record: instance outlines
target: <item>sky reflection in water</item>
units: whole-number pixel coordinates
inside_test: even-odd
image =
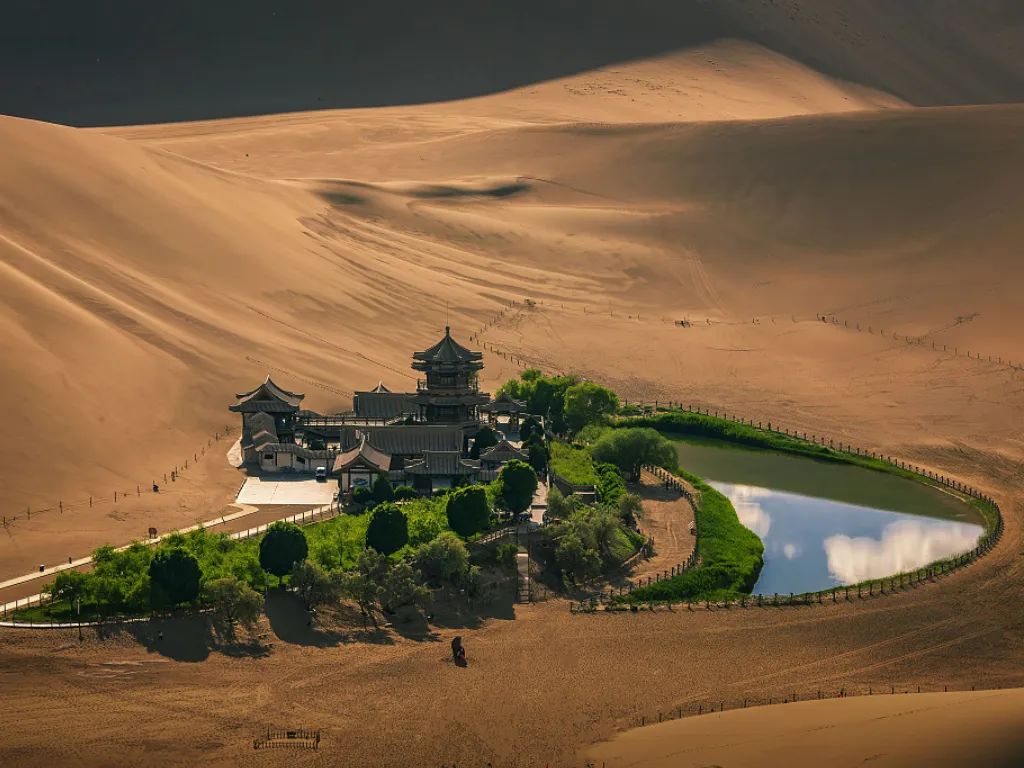
[[[711,485],[731,499],[741,521],[761,538],[765,546],[765,565],[753,592],[765,594],[814,591],[889,575],[921,567],[938,559],[970,550],[983,532],[983,527],[971,523],[919,516],[749,485],[711,481]]]

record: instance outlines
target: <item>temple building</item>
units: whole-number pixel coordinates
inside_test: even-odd
[[[269,376],[258,388],[236,395],[237,401],[228,409],[242,415],[242,457],[247,466],[267,473],[286,472],[313,473],[320,469],[336,479],[342,492],[372,484],[377,476],[385,473],[393,484],[408,484],[424,493],[468,482],[486,482],[494,478],[504,463],[513,458],[525,460],[527,455],[518,446],[518,427],[524,404],[501,395],[495,401],[479,388],[479,372],[484,368],[483,355],[456,342],[447,326],[442,340],[425,350],[412,353],[412,369],[418,374],[416,392],[392,392],[381,381],[375,388],[354,393],[352,411],[324,415],[299,407],[304,395],[290,392],[275,384]],[[469,458],[473,439],[483,423],[498,429],[500,442],[480,453],[479,459]]]

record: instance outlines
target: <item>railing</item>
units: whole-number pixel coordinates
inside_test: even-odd
[[[272,729],[268,728],[265,734],[253,740],[253,748],[256,750],[268,748],[301,748],[318,750],[321,739],[321,731],[317,729]]]

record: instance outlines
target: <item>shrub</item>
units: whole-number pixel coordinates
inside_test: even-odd
[[[538,482],[536,473],[530,465],[518,460],[511,460],[505,464],[498,477],[501,489],[501,497],[506,507],[515,514],[520,514],[529,508],[537,488]]]
[[[602,423],[618,410],[619,402],[617,395],[610,389],[591,382],[580,382],[573,385],[566,390],[564,396],[564,417],[566,424],[573,432],[577,432],[587,425],[592,424]]]
[[[306,559],[308,552],[307,540],[302,530],[295,524],[278,520],[270,525],[259,546],[259,561],[262,568],[278,578],[279,584],[284,576],[290,573],[295,564]]]
[[[643,516],[643,504],[641,499],[638,495],[630,493],[624,493],[619,497],[618,504],[618,513],[620,517],[626,524],[631,525]]]
[[[373,493],[370,488],[363,486],[356,486],[352,491],[352,501],[358,504],[367,504],[373,500]]]
[[[153,601],[154,605],[159,607],[176,605],[180,603],[194,601],[199,595],[202,574],[198,562],[194,556],[182,548],[177,546],[159,549],[150,563],[149,572]]]
[[[557,487],[551,487],[548,494],[547,501],[547,516],[555,520],[568,518],[577,508],[579,503],[575,496],[565,497]]]
[[[413,487],[405,485],[394,487],[394,501],[405,501],[414,500],[419,498],[419,494]]]
[[[446,512],[448,524],[451,529],[461,536],[468,537],[485,530],[488,526],[490,514],[486,492],[482,486],[468,486],[457,490],[448,496],[446,506]]]
[[[510,543],[505,543],[498,546],[495,552],[495,558],[497,563],[501,566],[507,569],[511,569],[515,568],[518,551],[518,547],[514,544]]]
[[[409,539],[407,517],[398,506],[391,502],[385,502],[377,506],[372,513],[366,535],[366,545],[384,555],[390,555],[405,546]]]
[[[378,503],[392,501],[394,498],[394,493],[392,485],[386,476],[381,473],[376,479],[373,485],[372,494],[373,500]]]
[[[634,481],[639,480],[642,465],[648,464],[674,469],[679,465],[675,445],[654,429],[646,428],[623,428],[609,431],[596,441],[589,450],[596,461],[613,464]]]
[[[453,531],[445,531],[432,540],[421,545],[416,551],[413,561],[430,583],[439,586],[442,582],[458,583],[469,567],[469,552],[464,542]]]
[[[600,501],[609,504],[616,504],[621,496],[626,492],[626,487],[618,467],[609,463],[598,464],[595,468],[598,479],[596,486],[597,496]]]

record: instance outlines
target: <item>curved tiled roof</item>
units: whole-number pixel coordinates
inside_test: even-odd
[[[410,474],[417,475],[448,476],[473,474],[480,470],[480,465],[478,461],[463,459],[458,451],[425,451],[421,459],[406,465],[404,471]]]
[[[255,401],[276,401],[297,408],[304,395],[286,390],[276,384],[268,374],[265,381],[253,390],[236,394],[237,401],[236,406]]]
[[[389,471],[391,463],[391,455],[378,450],[368,443],[367,439],[363,437],[358,446],[338,455],[333,466],[334,472],[342,471],[358,463],[369,465],[381,471]]]
[[[481,364],[483,353],[470,350],[455,341],[451,336],[450,327],[446,326],[445,335],[440,341],[428,349],[413,354],[413,369],[423,370],[428,364]]]
[[[518,459],[524,461],[528,460],[528,455],[523,451],[515,447],[508,440],[501,440],[497,444],[486,449],[480,452],[480,459],[486,462],[493,463],[505,462],[514,459]]]

